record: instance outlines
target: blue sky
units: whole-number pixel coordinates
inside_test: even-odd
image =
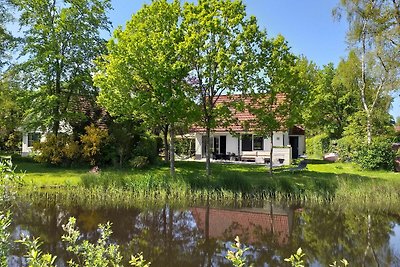
[[[336,66],[341,58],[345,58],[347,54],[347,45],[345,39],[347,28],[347,23],[345,19],[338,21],[332,18],[332,10],[337,4],[338,0],[244,0],[247,10],[247,14],[256,16],[261,27],[267,30],[267,34],[271,37],[281,34],[286,38],[294,53],[298,55],[304,55],[310,60],[314,61],[317,65],[322,66],[332,61]],[[150,0],[112,0],[113,9],[109,15],[114,27],[120,25],[124,26],[126,21],[130,19],[131,15],[146,3],[150,3]],[[397,92],[397,97],[393,103],[391,113],[395,118],[400,115],[400,99]]]
[[[247,8],[247,14],[256,16],[260,26],[266,30],[268,35],[271,37],[281,34],[285,37],[295,54],[305,56],[321,67],[326,64],[333,62],[336,66],[341,58],[345,58],[347,54],[346,34],[347,28],[347,23],[345,19],[338,21],[333,19],[332,14],[332,10],[337,4],[338,0],[243,0]],[[113,8],[109,13],[109,16],[114,28],[120,25],[124,26],[134,13],[146,3],[151,3],[151,0],[111,0]],[[400,115],[400,98],[398,93],[392,105],[391,113],[395,118]]]

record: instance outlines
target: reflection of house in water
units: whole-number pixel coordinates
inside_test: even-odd
[[[273,206],[271,208],[263,209],[245,209],[233,210],[210,208],[190,208],[198,228],[204,233],[206,238],[220,239],[226,241],[232,241],[237,236],[247,243],[256,243],[266,239],[274,238],[278,245],[286,245],[290,236],[293,224],[293,210],[280,208]]]

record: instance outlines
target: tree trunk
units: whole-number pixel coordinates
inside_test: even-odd
[[[273,132],[271,132],[270,135],[270,155],[269,170],[270,176],[274,175],[273,174],[272,168],[273,166],[273,159],[272,161],[273,157]]]
[[[170,129],[170,174],[173,178],[175,175],[175,131],[174,126],[175,125],[171,124]]]
[[[53,108],[53,114],[52,114],[54,118],[53,122],[52,129],[53,134],[57,136],[60,128],[60,107],[61,87],[61,65],[63,65],[59,62],[57,62],[56,74],[55,81],[55,88],[54,95],[56,99]]]
[[[169,161],[169,149],[168,136],[168,132],[169,126],[167,125],[165,125],[162,130],[163,134],[164,151],[164,158],[166,163],[170,162]]]
[[[211,175],[211,165],[210,160],[211,156],[210,145],[211,134],[211,130],[208,126],[206,129],[206,175],[209,176]]]
[[[371,118],[369,114],[367,114],[367,144],[370,145],[372,141],[372,129]]]

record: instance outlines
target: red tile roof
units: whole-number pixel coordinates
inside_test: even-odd
[[[231,131],[238,132],[246,132],[242,125],[243,122],[249,121],[255,119],[254,114],[250,113],[247,109],[243,111],[239,111],[233,108],[231,104],[237,101],[239,101],[242,96],[240,95],[222,95],[218,97],[215,103],[216,106],[221,105],[227,105],[233,114],[233,119],[237,122],[231,123],[228,127],[219,126],[212,131],[216,132],[227,132]],[[191,128],[190,132],[199,132],[203,133],[207,130],[203,127],[195,126]],[[285,96],[282,94],[277,94],[277,103],[281,103],[285,101]],[[245,104],[249,104],[251,100],[248,98],[243,98]]]
[[[279,245],[284,245],[288,243],[290,233],[289,216],[280,214],[272,214],[261,212],[255,212],[235,210],[228,210],[209,208],[209,238],[222,239],[226,241],[232,241],[236,236],[240,236],[242,240],[248,243],[255,243],[260,241],[260,238],[266,234],[272,234]],[[192,208],[191,211],[194,218],[199,229],[205,232],[206,228],[206,222],[207,208]]]

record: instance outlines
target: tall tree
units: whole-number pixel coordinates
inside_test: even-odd
[[[181,9],[179,0],[170,3],[166,0],[155,0],[149,5],[144,5],[131,19],[124,30],[120,28],[115,31],[113,39],[108,43],[108,54],[103,57],[104,61],[99,62],[99,72],[95,75],[96,84],[101,88],[99,100],[113,115],[134,116],[141,118],[149,126],[161,128],[164,133],[164,147],[168,151],[167,135],[169,130],[170,140],[170,164],[171,176],[175,173],[174,157],[175,153],[174,143],[176,127],[181,124],[190,122],[190,117],[195,104],[191,100],[190,89],[185,80],[188,74],[189,68],[182,60],[179,46],[183,39],[183,33],[181,27]]]
[[[343,75],[349,75],[349,71],[345,60],[342,60],[339,64],[337,70],[331,62],[320,70],[316,71],[315,79],[315,84],[310,88],[308,104],[304,108],[303,113],[308,133],[312,135],[319,134],[323,132],[327,134],[332,138],[337,139],[341,138],[344,128],[348,124],[348,119],[354,112],[358,111],[358,107],[359,107],[357,95],[358,95],[357,89],[345,82]]]
[[[24,30],[24,44],[21,57],[27,59],[21,66],[22,70],[30,75],[30,79],[26,80],[25,86],[34,91],[31,107],[27,112],[27,119],[34,127],[43,126],[51,129],[53,133],[57,135],[62,121],[66,122],[75,116],[76,109],[70,107],[70,103],[73,98],[95,94],[96,90],[92,84],[91,74],[93,70],[93,61],[104,48],[104,42],[100,35],[100,30],[108,30],[110,25],[106,13],[111,7],[109,0],[40,0],[36,1],[22,0],[12,0],[20,12],[20,23]]]
[[[198,96],[198,102],[201,108],[201,120],[198,124],[206,129],[206,169],[207,175],[211,175],[210,159],[211,155],[210,146],[210,139],[212,131],[223,119],[222,113],[229,118],[229,110],[217,105],[219,97],[223,94],[231,94],[242,90],[246,85],[247,73],[252,70],[252,63],[251,59],[254,52],[254,40],[259,37],[259,31],[255,17],[246,18],[245,6],[241,1],[221,0],[199,0],[197,4],[186,2],[184,6],[183,27],[185,33],[182,48],[190,65],[190,80]]]
[[[372,139],[372,119],[377,111],[377,103],[380,98],[390,95],[391,92],[399,88],[400,68],[400,12],[399,8],[400,4],[399,0],[341,0],[339,8],[334,11],[340,15],[344,11],[350,26],[348,34],[348,39],[359,60],[358,69],[360,70],[357,85],[359,92],[361,105],[363,109],[366,119],[366,140],[369,145]]]
[[[265,38],[260,45],[257,59],[258,65],[257,71],[258,75],[254,75],[254,81],[253,86],[247,89],[247,93],[245,99],[245,108],[255,117],[245,122],[245,128],[251,128],[254,133],[260,136],[264,137],[268,136],[270,140],[270,173],[272,176],[273,137],[273,133],[280,130],[287,129],[300,121],[300,114],[302,103],[305,99],[308,89],[305,82],[301,78],[305,73],[300,72],[304,62],[299,59],[291,53],[288,44],[281,35],[271,40]]]

